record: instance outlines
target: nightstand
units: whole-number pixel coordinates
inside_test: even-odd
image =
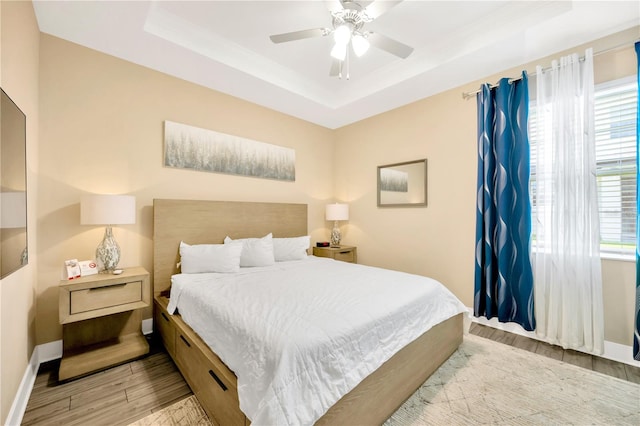
[[[143,267],[126,268],[121,275],[99,274],[59,282],[59,319],[63,327],[63,355],[59,370],[59,380],[64,380],[88,374],[141,356],[149,352],[149,346],[141,330],[142,317],[140,309],[150,306],[151,294],[149,274]]]
[[[313,247],[313,256],[332,258],[336,260],[353,263],[357,263],[357,247],[353,246],[340,246],[336,247]]]

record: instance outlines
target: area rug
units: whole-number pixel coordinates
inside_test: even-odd
[[[640,385],[615,378],[473,335],[467,335],[459,349],[386,421],[385,426],[414,425],[598,425],[640,425]]]
[[[640,425],[640,385],[615,378],[473,335],[467,335],[458,350],[385,422],[385,426],[453,425]],[[210,425],[196,399],[192,396],[135,423],[136,426],[162,425]],[[357,426],[357,418],[352,424]]]
[[[129,426],[180,426],[185,425],[212,426],[212,424],[195,396],[193,395],[162,409],[142,419],[130,424]]]

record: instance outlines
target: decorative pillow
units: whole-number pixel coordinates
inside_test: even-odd
[[[300,236],[302,237],[284,238],[273,238],[273,242],[275,261],[278,262],[282,261],[299,260],[305,259],[310,245],[310,236]]]
[[[182,273],[208,273],[212,272],[225,273],[239,272],[242,244],[212,244],[190,245],[180,242],[181,269]]]
[[[226,244],[233,242],[242,242],[242,250],[240,258],[240,267],[246,267],[269,266],[275,263],[272,234],[271,233],[261,238],[251,238],[232,240],[229,236],[225,237],[224,242]]]

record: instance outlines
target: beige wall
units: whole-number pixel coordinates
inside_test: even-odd
[[[518,67],[483,79],[337,130],[334,168],[336,198],[350,203],[350,221],[343,229],[343,242],[358,245],[359,262],[431,276],[446,284],[468,307],[473,307],[475,211],[477,155],[476,138],[476,100],[462,100],[462,92],[477,90],[482,81],[494,83],[502,76],[517,77],[523,67]],[[376,208],[376,169],[378,165],[428,158],[428,208]],[[635,284],[635,266],[633,262],[603,260],[605,321],[605,339],[631,346]],[[592,46],[596,52],[626,43],[626,47],[595,57],[595,74],[597,83],[636,74],[635,55],[631,43],[640,36],[640,26],[572,50],[584,53],[584,48]],[[548,65],[565,51],[524,66],[531,74],[537,64]]]
[[[4,2],[0,3],[1,30],[0,37],[0,85],[26,115],[27,149],[28,219],[29,264],[0,281],[0,423],[4,424],[34,348],[35,342],[35,303],[37,248],[36,244],[37,224],[36,212],[37,208],[38,131],[38,64],[39,32],[31,2]]]
[[[105,229],[79,225],[79,200],[84,193],[114,193],[135,195],[137,202],[137,224],[113,228],[122,251],[121,266],[141,265],[152,271],[152,198],[173,198],[307,203],[309,207],[309,228],[313,240],[327,239],[324,217],[324,205],[333,196],[332,164],[334,135],[332,131],[137,65],[43,34],[40,47],[41,133],[40,143],[38,233],[39,260],[37,298],[37,343],[44,343],[61,339],[61,328],[58,324],[58,283],[64,259],[91,259]],[[163,167],[163,125],[164,119],[296,149],[296,182],[286,182],[168,168]]]

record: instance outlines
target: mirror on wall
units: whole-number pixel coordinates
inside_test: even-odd
[[[427,159],[421,159],[414,161],[378,166],[377,175],[377,205],[380,207],[418,207],[427,205]]]
[[[0,108],[0,279],[5,277],[28,263],[27,239],[26,176],[26,116],[1,88]]]

